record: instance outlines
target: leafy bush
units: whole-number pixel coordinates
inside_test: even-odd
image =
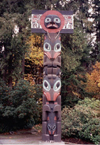
[[[37,97],[33,94],[36,94],[36,89],[35,92],[33,88],[27,81],[23,80],[20,80],[16,86],[12,89],[11,89],[5,85],[5,84],[1,79],[0,81],[0,126],[0,132],[4,132],[18,129],[27,128],[31,128],[37,121],[39,117],[38,106],[36,98]]]
[[[86,98],[82,101],[79,101],[77,105],[73,108],[64,108],[62,111],[62,138],[69,137],[76,137],[89,140],[92,141],[97,144],[100,142],[100,101],[98,100]]]

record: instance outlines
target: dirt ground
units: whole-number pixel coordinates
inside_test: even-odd
[[[0,145],[5,144],[9,145],[14,144],[18,144],[18,145],[22,144],[26,144],[30,145],[28,144],[35,145],[52,145],[50,144],[55,145],[67,145],[65,144],[72,145],[78,145],[76,144],[80,145],[79,144],[83,145],[88,144],[93,144],[93,143],[81,140],[80,139],[70,138],[65,139],[60,142],[52,142],[54,141],[48,142],[43,142],[42,139],[41,131],[39,134],[39,132],[35,130],[31,130],[31,129],[29,130],[21,130],[16,132],[12,132],[1,134],[0,135]]]
[[[9,145],[14,144],[26,144],[30,145],[28,144],[37,145],[52,145],[50,144],[57,145],[63,145],[66,143],[62,142],[58,143],[54,142],[44,142],[43,143],[42,138],[40,134],[39,135],[25,134],[22,135],[22,134],[17,135],[19,134],[15,135],[0,135],[0,144],[8,144],[6,145],[11,144]]]
[[[63,141],[59,142],[61,143],[57,142],[43,142],[42,139],[41,134],[36,135],[30,134],[18,134],[14,135],[15,134],[11,135],[0,135],[0,145],[5,144],[9,145],[14,144],[26,144],[30,145],[28,144],[35,145],[52,145],[50,144],[55,145],[67,145],[65,144],[74,145],[80,144],[82,145],[82,144],[82,143],[83,142],[78,143],[80,142],[79,141],[78,139],[76,143],[73,143],[74,140],[74,142],[77,140],[73,139],[75,140],[72,139],[72,141],[70,140],[71,141],[66,140],[65,142]],[[83,143],[83,144],[88,144],[86,143],[87,142]],[[89,144],[91,143],[87,143]]]

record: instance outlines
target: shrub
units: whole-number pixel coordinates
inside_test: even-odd
[[[39,113],[37,107],[38,109],[36,98],[34,95],[34,90],[32,86],[30,86],[28,82],[24,80],[20,80],[16,86],[12,89],[11,89],[5,85],[6,84],[2,81],[0,81],[0,123],[1,127],[0,128],[0,132],[5,132],[18,129],[27,128],[31,128],[37,121],[39,117]]]
[[[100,101],[98,100],[86,98],[82,101],[79,101],[77,105],[73,108],[64,108],[62,111],[62,138],[69,137],[77,137],[82,139],[86,139],[92,141],[97,144],[98,143],[100,142],[100,108]]]

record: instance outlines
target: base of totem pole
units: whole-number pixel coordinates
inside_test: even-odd
[[[61,135],[59,134],[57,134],[53,136],[51,136],[47,134],[42,134],[42,140],[44,141],[48,141],[61,142]]]
[[[51,142],[49,141],[57,142],[61,142],[61,95],[59,95],[56,101],[57,101],[57,104],[55,105],[51,105],[51,107],[54,106],[54,107],[50,109],[48,105],[47,103],[46,105],[46,101],[46,98],[43,94],[43,103],[44,105],[45,104],[44,106],[43,104],[43,111],[42,114],[43,112],[42,117],[42,140],[45,141]],[[51,109],[54,113],[55,111],[57,115],[57,119],[55,124],[56,126],[55,134],[49,134],[48,128],[47,125],[48,127],[47,116],[47,112],[50,111]],[[51,123],[51,126],[54,122],[53,119]],[[50,102],[49,104],[50,105]]]
[[[57,122],[57,132],[58,134],[51,135],[47,134],[46,135],[47,122],[43,122],[42,125],[42,140],[44,141],[48,141],[61,142],[61,122]]]

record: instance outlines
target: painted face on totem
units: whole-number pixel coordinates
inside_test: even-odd
[[[60,18],[56,15],[47,15],[44,21],[44,24],[47,29],[57,29],[61,26],[61,22]]]
[[[47,120],[48,118],[47,123],[48,123],[47,126],[49,134],[52,135],[55,133],[56,129],[56,117],[54,112],[50,112],[52,113],[49,113],[48,117]]]
[[[44,112],[48,112],[46,117],[47,121],[47,129],[49,134],[52,135],[54,134],[56,130],[57,124],[56,125],[58,116],[57,114],[59,109],[57,108],[61,106],[57,104],[57,101],[55,104],[51,103],[49,104],[47,101],[46,103],[43,107]]]
[[[50,75],[51,76],[46,76],[43,81],[43,93],[46,97],[48,101],[56,101],[57,98],[60,94],[61,85],[61,81],[59,77]]]
[[[43,47],[44,49],[44,54],[50,59],[56,59],[61,53],[61,44],[60,40],[55,41],[54,44],[51,44],[49,40],[45,40],[44,43]]]

